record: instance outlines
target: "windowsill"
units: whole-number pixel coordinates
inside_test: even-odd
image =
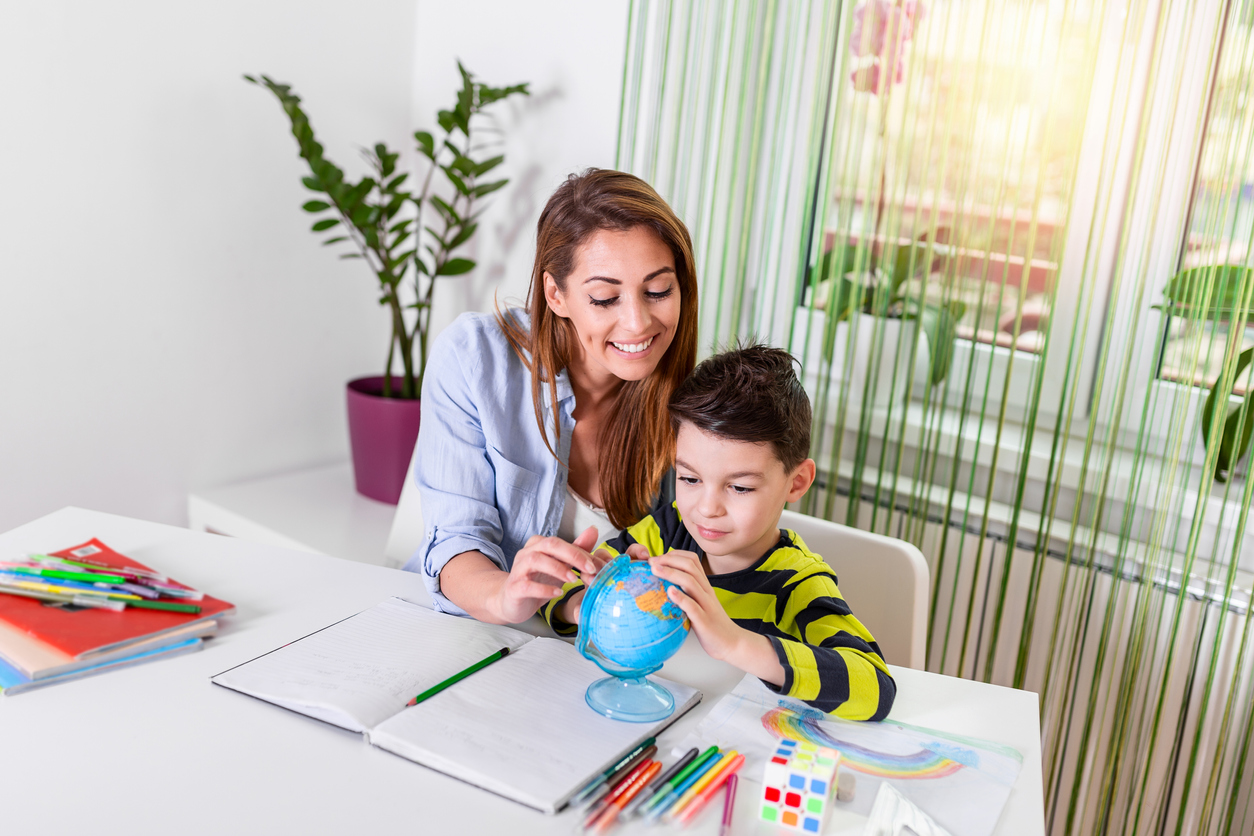
[[[838,426],[843,440],[837,471],[837,491],[853,491],[853,465],[862,441],[865,480],[858,491],[865,500],[899,504],[917,493],[927,498],[927,517],[957,526],[973,518],[979,524],[987,511],[991,536],[1005,539],[1016,522],[1014,507],[1018,504],[1016,543],[1029,550],[1047,525],[1047,553],[1085,563],[1091,547],[1095,565],[1114,572],[1122,550],[1121,574],[1129,578],[1149,577],[1178,590],[1192,521],[1199,503],[1198,489],[1205,452],[1194,421],[1206,393],[1159,381],[1153,397],[1164,418],[1142,442],[1141,468],[1134,448],[1087,444],[1088,419],[1077,415],[1065,446],[1053,451],[1053,422],[1039,420],[1025,461],[1023,450],[1030,437],[1014,409],[1000,425],[997,416],[1004,393],[1008,404],[1025,404],[1040,356],[962,340],[957,341],[950,385],[968,378],[990,382],[968,411],[989,416],[982,421],[964,413],[952,392],[943,407],[944,384],[933,388],[925,410],[927,357],[915,357],[912,398],[905,399],[906,362],[898,364],[901,381],[894,383],[890,368],[880,388],[859,379],[846,399],[843,377],[856,378],[838,333],[829,386],[821,399],[813,361],[802,377],[823,431],[814,446],[821,471],[830,472]],[[1221,483],[1207,496],[1188,588],[1190,594],[1221,600],[1224,576],[1235,533],[1242,482],[1231,486],[1226,504]],[[1254,529],[1248,528],[1238,556],[1239,588],[1254,587]],[[806,332],[799,316],[793,346],[805,341],[807,359],[818,356],[821,314]],[[907,345],[910,335],[889,334],[879,346]],[[950,464],[958,461],[958,491],[949,492]],[[863,410],[861,398],[874,387],[873,402]],[[1098,496],[1106,498],[1100,518],[1094,519]],[[855,360],[875,350],[855,345]],[[1173,421],[1188,421],[1183,432],[1175,432]],[[917,468],[927,466],[930,478],[921,480]],[[1022,466],[1027,474],[1020,488],[1017,474]],[[1052,523],[1041,517],[1050,502]],[[1136,505],[1126,508],[1127,496],[1136,496]],[[1010,393],[1004,391],[1011,362]],[[1246,606],[1248,595],[1235,604]]]

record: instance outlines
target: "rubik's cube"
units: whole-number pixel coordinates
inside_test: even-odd
[[[835,795],[837,776],[841,755],[837,750],[791,739],[781,739],[774,754],[766,764],[763,781],[763,796],[760,812],[760,820],[796,829],[804,833],[821,833]]]

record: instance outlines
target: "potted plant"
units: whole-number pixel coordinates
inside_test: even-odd
[[[497,88],[479,82],[459,63],[462,83],[452,108],[437,112],[440,135],[418,130],[413,137],[427,168],[419,191],[407,189],[409,173],[397,170],[398,155],[380,142],[362,152],[371,172],[354,181],[326,157],[298,97],[289,87],[264,76],[243,78],[270,90],[281,104],[310,173],[301,182],[318,196],[302,204],[305,211],[317,216],[311,231],[326,235],[323,245],[341,245],[346,251],[339,258],[364,260],[378,281],[379,300],[390,312],[391,332],[383,375],[352,380],[347,385],[349,429],[357,490],[368,497],[393,504],[397,503],[417,436],[420,417],[420,395],[426,358],[433,297],[437,278],[463,275],[475,268],[475,261],[456,254],[472,239],[478,227],[482,199],[505,186],[508,180],[487,178],[505,159],[501,153],[491,157],[488,149],[500,142],[484,141],[476,127],[492,105],[511,96],[529,94],[527,83]],[[435,172],[441,173],[447,197],[437,194]],[[400,360],[401,374],[393,374],[396,359]],[[429,207],[435,215],[423,218]]]
[[[1254,430],[1254,387],[1249,387],[1239,405],[1232,404],[1234,388],[1254,359],[1254,348],[1242,349],[1244,328],[1230,330],[1218,379],[1210,389],[1202,409],[1200,427],[1203,445],[1208,447],[1217,421],[1222,425],[1214,466],[1213,476],[1216,482],[1225,483],[1249,450]],[[1247,318],[1253,312],[1250,295],[1254,290],[1254,270],[1241,265],[1205,265],[1184,269],[1171,278],[1164,291],[1165,302],[1154,307],[1168,314],[1197,322],[1231,320],[1237,313]]]
[[[873,405],[881,406],[904,397],[909,370],[915,359],[916,338],[921,345],[918,356],[926,357],[928,385],[942,383],[951,369],[958,322],[966,312],[966,304],[958,299],[939,304],[910,294],[909,281],[943,268],[949,247],[941,243],[929,246],[925,235],[907,244],[860,248],[852,243],[837,245],[823,255],[815,272],[824,279],[811,289],[812,309],[821,313],[823,325],[812,320],[807,327],[822,329],[813,336],[834,373],[849,386],[854,403],[871,396]],[[852,336],[853,358],[845,381],[846,348]],[[938,227],[936,238],[945,240],[947,230]]]

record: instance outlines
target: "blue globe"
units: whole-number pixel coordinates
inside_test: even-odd
[[[581,606],[579,650],[609,674],[622,678],[640,678],[659,669],[682,645],[690,629],[690,624],[683,611],[668,598],[667,591],[672,584],[655,576],[647,562],[631,560],[622,554],[602,569],[586,592]]]

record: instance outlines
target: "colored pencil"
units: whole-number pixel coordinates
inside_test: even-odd
[[[427,699],[490,664],[509,655],[510,649],[505,647],[482,660],[457,673],[414,697],[406,705],[413,706]]]

